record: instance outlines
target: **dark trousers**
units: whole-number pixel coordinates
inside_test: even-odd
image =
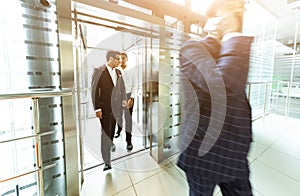
[[[127,107],[123,109],[124,113],[125,119],[126,128],[125,126],[126,132],[126,139],[127,143],[130,142],[131,142],[132,136],[132,115],[134,102],[132,106],[132,107],[128,109]],[[123,112],[121,112],[121,114],[119,118],[120,120],[118,122],[118,129],[117,133],[120,134],[122,130],[123,124]],[[129,100],[131,93],[128,93],[127,96],[127,100]]]
[[[212,196],[215,186],[217,185],[219,186],[223,196],[252,196],[252,190],[251,185],[249,179],[237,179],[230,181],[214,183],[211,182],[206,179],[196,175],[191,174],[187,174],[187,177],[190,189],[189,194],[191,196]]]
[[[116,121],[114,116],[112,112],[108,113],[110,114],[103,115],[102,119],[100,119],[102,131],[101,129],[101,152],[104,163],[110,163],[111,161],[111,154],[110,150],[113,143],[113,137],[114,139]]]

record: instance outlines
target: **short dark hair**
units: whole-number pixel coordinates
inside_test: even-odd
[[[106,60],[109,61],[110,57],[111,57],[115,59],[117,55],[118,55],[122,54],[118,51],[112,50],[108,50],[106,54]]]
[[[121,55],[124,55],[127,59],[128,57],[126,52],[125,52],[121,52]]]

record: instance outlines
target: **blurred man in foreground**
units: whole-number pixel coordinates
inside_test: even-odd
[[[216,184],[220,187],[223,196],[235,195],[240,196],[252,195],[251,185],[249,179],[249,169],[247,156],[252,139],[251,110],[245,91],[248,74],[250,50],[251,43],[253,38],[241,35],[244,7],[244,0],[214,0],[208,10],[207,15],[217,17],[219,21],[216,25],[216,31],[211,35],[200,41],[189,41],[184,44],[180,51],[180,68],[182,77],[183,121],[181,128],[181,146],[182,152],[179,157],[177,165],[185,171],[190,189],[190,196],[212,196]]]

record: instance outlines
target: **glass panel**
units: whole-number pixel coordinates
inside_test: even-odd
[[[0,180],[3,180],[32,171],[36,169],[35,164],[35,138],[28,138],[4,143],[0,143],[0,157],[2,157],[1,161],[0,172]],[[5,112],[0,112],[0,118],[4,120],[0,123],[0,140],[1,142],[9,140],[33,135],[34,133],[32,129],[32,111],[30,110],[31,104],[31,99],[19,99],[17,100],[8,100],[0,101],[0,106]],[[32,184],[36,184],[36,174],[32,174],[34,175],[30,175],[5,182],[0,184],[2,194],[15,190],[17,186],[26,192],[30,191],[32,196],[35,192],[36,194],[36,189],[35,185],[29,185]]]
[[[21,91],[28,89],[26,68],[25,59],[26,61],[25,55],[24,32],[23,28],[22,15],[21,17],[22,9],[21,11],[20,1],[13,0],[8,2],[5,6],[0,6],[0,41],[1,45],[0,50],[0,93],[22,90]],[[13,12],[10,10],[14,10]]]
[[[87,87],[86,100],[86,108],[82,108],[82,117],[87,119],[83,122],[82,137],[84,156],[84,169],[95,166],[103,162],[101,154],[100,142],[101,134],[99,121],[95,116],[95,112],[92,105],[90,87],[90,83],[94,67],[100,66],[106,63],[106,54],[107,50],[112,50],[125,51],[128,56],[127,69],[135,72],[138,89],[133,110],[133,127],[132,140],[134,146],[132,151],[127,152],[125,138],[125,130],[124,128],[119,139],[114,139],[116,146],[116,152],[112,153],[112,159],[116,159],[131,153],[147,148],[149,145],[146,130],[149,130],[144,126],[146,118],[145,115],[148,106],[143,105],[146,94],[143,93],[144,87],[144,83],[151,81],[150,77],[145,79],[143,74],[148,73],[147,70],[153,61],[153,57],[158,57],[152,55],[153,51],[150,46],[157,45],[157,31],[153,25],[138,19],[125,16],[99,9],[96,15],[92,16],[96,9],[81,5],[76,10],[80,12],[77,16],[80,21],[80,25],[83,31],[83,37],[87,48],[80,47],[81,59],[81,64],[80,68],[86,70],[81,70],[81,79],[89,81],[86,84],[81,82],[80,86],[81,90]],[[152,39],[151,36],[156,37],[155,44]],[[97,16],[101,13],[101,18]],[[102,18],[105,14],[106,18]],[[139,28],[136,24],[140,24]]]
[[[4,6],[0,6],[0,36],[1,40],[0,57],[0,94],[26,92],[30,89],[39,89],[47,87],[58,89],[60,88],[60,77],[59,60],[57,38],[56,1],[52,1],[50,9],[44,9],[38,1],[29,1],[11,0]],[[36,169],[35,153],[36,143],[34,138],[30,138],[7,142],[4,141],[23,137],[33,135],[32,104],[31,99],[14,99],[10,100],[0,101],[0,108],[2,109],[0,113],[1,122],[0,127],[0,156],[2,157],[0,165],[0,180],[2,180],[30,172]],[[36,172],[16,179],[0,183],[0,189],[1,195],[6,193],[16,195],[36,195]],[[46,119],[51,112],[49,112],[62,104],[60,103],[56,104],[40,105],[41,111],[44,111],[41,119]],[[42,121],[41,125],[48,125],[56,128],[56,124],[61,125],[61,116],[56,113],[55,117]],[[60,170],[64,173],[64,159]],[[64,151],[62,144],[58,149]],[[55,141],[52,146],[55,148],[54,144],[59,143]],[[63,142],[62,136],[59,142]],[[59,182],[61,186],[65,182]],[[59,106],[59,112],[61,113],[61,108]],[[55,184],[53,179],[51,185]],[[47,129],[41,129],[42,132]],[[61,157],[65,157],[62,153]],[[64,174],[62,177],[64,181]],[[61,136],[62,132],[60,128]]]
[[[37,192],[38,194],[37,178],[37,174],[33,173],[34,174],[29,174],[20,178],[7,181],[0,184],[0,195],[3,196],[7,196],[26,195],[38,195]]]

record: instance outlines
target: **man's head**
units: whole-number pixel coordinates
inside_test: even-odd
[[[112,50],[108,50],[110,51],[107,51],[106,55],[106,59],[109,66],[113,68],[118,66],[120,62],[119,60],[120,52]]]
[[[223,18],[219,22],[217,30],[220,34],[221,38],[222,37],[227,33],[234,32],[242,32],[243,19],[244,11],[244,0],[214,0],[208,8],[206,13],[208,17],[219,17]]]
[[[127,65],[126,63],[127,63],[128,58],[126,53],[124,52],[122,52],[119,57],[120,57],[120,67],[121,65],[122,69],[125,69]]]

